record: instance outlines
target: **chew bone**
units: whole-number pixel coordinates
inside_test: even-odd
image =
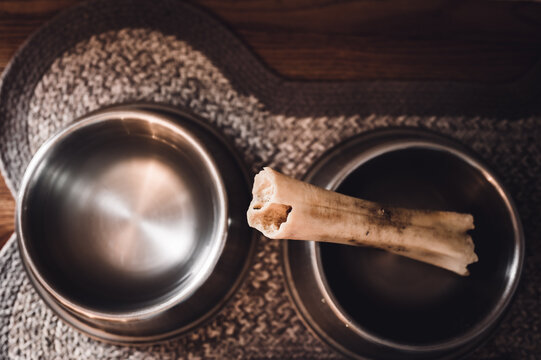
[[[472,215],[453,212],[424,210],[415,210],[387,207],[373,202],[355,198],[320,188],[315,186],[286,176],[269,168],[265,168],[254,178],[253,197],[247,216],[249,225],[255,228],[271,239],[311,240],[353,245],[371,246],[441,267],[464,276],[469,274],[467,266],[478,260],[472,239],[466,232],[474,228]]]

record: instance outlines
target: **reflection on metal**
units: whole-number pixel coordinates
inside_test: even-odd
[[[151,105],[136,105],[107,109],[87,116],[53,137],[40,148],[27,169],[18,199],[17,214],[17,231],[23,261],[34,284],[47,303],[67,322],[90,335],[107,341],[132,343],[159,340],[187,331],[216,312],[231,295],[245,272],[253,247],[253,235],[244,222],[244,213],[249,201],[249,184],[243,168],[231,149],[217,133],[194,117],[174,109]]]
[[[438,268],[375,249],[298,241],[285,242],[283,249],[284,269],[289,293],[299,313],[309,328],[321,339],[346,355],[357,358],[406,359],[428,358],[432,359],[460,357],[473,349],[493,332],[508,307],[520,278],[524,253],[524,237],[518,213],[511,198],[489,168],[466,148],[444,137],[416,129],[387,129],[364,134],[338,145],[315,163],[305,177],[308,182],[349,195],[403,207],[447,210],[473,213],[476,225],[472,235],[480,261],[470,266],[471,276],[463,278]]]

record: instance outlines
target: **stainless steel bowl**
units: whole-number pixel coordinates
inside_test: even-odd
[[[253,234],[245,224],[244,214],[249,202],[249,181],[240,162],[226,142],[215,132],[196,118],[178,110],[152,105],[135,105],[108,109],[87,116],[48,140],[34,156],[25,173],[18,198],[16,215],[18,240],[23,262],[35,286],[44,299],[64,320],[90,335],[109,341],[134,343],[160,340],[188,331],[215,313],[231,295],[245,272],[253,249]]]
[[[301,316],[316,335],[342,353],[352,357],[366,359],[439,359],[461,357],[487,338],[500,321],[511,300],[519,281],[524,253],[524,238],[518,214],[512,200],[494,173],[469,150],[449,139],[424,131],[408,129],[394,129],[377,131],[359,136],[338,146],[322,157],[305,176],[306,181],[353,196],[404,207],[450,210],[474,214],[476,229],[471,233],[480,261],[470,266],[471,276],[463,277],[436,267],[375,249],[295,241],[287,241],[283,246],[284,268],[289,292]]]

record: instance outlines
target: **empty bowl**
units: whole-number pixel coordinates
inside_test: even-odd
[[[285,242],[283,249],[284,268],[289,292],[302,318],[318,337],[342,353],[352,357],[366,359],[439,359],[463,356],[484,341],[499,323],[509,305],[519,280],[524,252],[524,238],[518,214],[511,198],[494,173],[469,150],[454,141],[430,132],[413,129],[387,129],[360,135],[334,148],[317,161],[304,178],[308,182],[352,196],[400,207],[454,211],[474,214],[475,229],[471,233],[479,261],[469,266],[471,275],[466,277],[420,262],[376,249],[321,243],[293,241]]]
[[[108,341],[134,343],[161,340],[188,331],[217,312],[234,291],[246,270],[253,250],[253,234],[244,221],[244,212],[249,202],[249,181],[241,163],[227,144],[216,132],[195,117],[181,111],[153,105],[137,105],[107,109],[84,117],[49,140],[35,154],[24,175],[17,203],[17,231],[19,247],[26,270],[40,295],[65,321],[92,336]]]

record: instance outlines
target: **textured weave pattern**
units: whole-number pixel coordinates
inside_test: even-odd
[[[178,38],[147,29],[125,29],[100,34],[78,43],[57,59],[41,77],[34,89],[25,114],[17,116],[19,120],[3,117],[3,126],[9,125],[9,132],[0,132],[0,147],[6,179],[16,188],[32,153],[54,132],[88,112],[107,105],[135,101],[148,101],[183,106],[213,124],[228,137],[254,171],[267,164],[289,175],[300,176],[315,159],[332,146],[349,137],[371,129],[392,126],[409,126],[427,128],[452,137],[472,147],[500,173],[517,201],[528,239],[524,280],[510,314],[493,339],[474,355],[480,359],[534,359],[541,351],[541,250],[538,239],[541,230],[536,218],[541,206],[541,186],[537,181],[541,168],[541,119],[532,117],[515,120],[461,117],[399,116],[382,116],[292,117],[273,112],[258,98],[240,93],[206,56]],[[260,240],[255,263],[241,289],[213,321],[180,339],[147,347],[124,347],[105,344],[92,340],[65,325],[42,302],[32,288],[23,271],[14,241],[10,241],[0,257],[0,357],[15,359],[116,359],[231,358],[328,359],[339,357],[309,333],[298,318],[285,292],[277,242]]]

